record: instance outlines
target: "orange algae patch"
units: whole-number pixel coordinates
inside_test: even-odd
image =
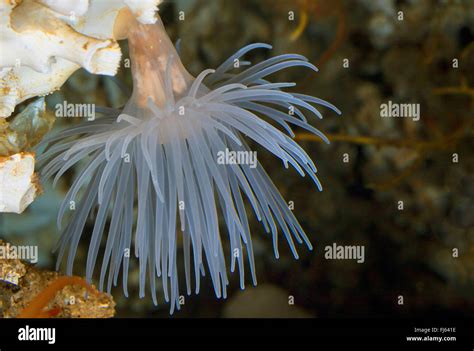
[[[30,303],[16,318],[48,318],[56,316],[60,313],[60,308],[56,307],[48,311],[42,311],[54,297],[58,291],[69,285],[80,285],[86,288],[89,293],[98,294],[85,280],[79,277],[74,277],[64,276],[56,279],[50,284],[30,302]]]

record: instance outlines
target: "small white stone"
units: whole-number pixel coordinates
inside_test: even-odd
[[[20,153],[7,157],[0,158],[0,212],[16,213],[20,214],[25,210],[28,205],[32,203],[39,191],[39,187],[35,173],[34,174],[35,160],[34,155],[29,153]]]

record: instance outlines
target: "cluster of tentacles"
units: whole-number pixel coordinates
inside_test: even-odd
[[[39,166],[43,180],[55,176],[54,183],[67,171],[80,163],[79,171],[61,207],[58,219],[59,227],[72,202],[80,198],[57,245],[59,251],[58,266],[67,251],[67,273],[72,274],[75,255],[88,218],[95,214],[95,224],[91,235],[87,260],[87,280],[92,279],[102,244],[103,250],[99,287],[109,290],[118,282],[119,272],[123,271],[123,288],[126,294],[133,231],[135,256],[139,259],[140,275],[140,296],[145,296],[145,286],[148,279],[152,298],[156,304],[156,278],[161,277],[165,300],[171,300],[171,312],[179,306],[178,247],[182,245],[187,292],[191,293],[192,261],[194,266],[195,292],[200,292],[200,274],[204,275],[206,261],[217,297],[225,297],[228,278],[219,226],[219,207],[227,228],[231,251],[230,269],[232,273],[238,264],[242,289],[244,285],[244,251],[247,255],[253,283],[256,284],[254,257],[244,197],[248,199],[258,219],[272,236],[274,251],[277,258],[279,231],[283,233],[294,255],[298,257],[294,241],[305,244],[311,249],[310,241],[270,178],[260,164],[254,169],[245,164],[216,164],[216,154],[221,150],[251,151],[243,136],[257,143],[281,159],[285,167],[292,166],[302,175],[308,174],[321,190],[315,166],[308,155],[293,139],[292,126],[300,127],[328,141],[322,133],[308,123],[306,115],[323,118],[314,105],[324,106],[340,114],[339,110],[328,102],[311,96],[282,91],[295,83],[270,83],[266,77],[285,68],[301,66],[318,71],[304,56],[294,54],[280,55],[253,65],[241,58],[251,50],[271,47],[265,44],[252,44],[239,50],[215,70],[206,70],[197,77],[183,96],[175,96],[172,87],[171,63],[179,58],[170,56],[164,78],[165,105],[160,107],[148,98],[147,108],[138,108],[133,100],[122,110],[100,109],[104,116],[63,131],[45,140],[46,150],[40,155]],[[239,73],[233,73],[235,61],[247,68]],[[182,233],[182,244],[176,231],[178,222]],[[283,128],[276,128],[271,120]]]

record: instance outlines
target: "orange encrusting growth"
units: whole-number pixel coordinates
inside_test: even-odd
[[[56,307],[48,311],[42,311],[55,296],[56,293],[66,286],[71,285],[80,285],[86,288],[88,292],[98,294],[85,280],[79,277],[73,277],[64,276],[56,279],[50,284],[30,302],[16,318],[48,318],[53,317],[59,314],[61,308]]]
[[[52,318],[57,316],[61,312],[61,308],[59,307],[55,307],[50,310],[43,311],[39,313],[36,317],[30,317],[33,318]],[[19,316],[18,318],[20,318]]]

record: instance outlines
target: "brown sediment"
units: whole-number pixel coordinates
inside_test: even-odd
[[[0,317],[7,318],[49,318],[53,317],[64,318],[112,318],[115,313],[115,303],[110,295],[100,292],[93,286],[86,283],[82,278],[76,277],[63,276],[57,272],[38,269],[34,265],[18,259],[0,259]],[[0,246],[8,245],[0,240]]]
[[[42,188],[38,174],[35,171],[31,177],[31,185],[32,183],[35,189],[35,192],[37,196],[43,193],[43,188]]]
[[[14,154],[7,156],[0,156],[0,163],[3,163],[8,161],[13,160],[13,158]],[[35,158],[35,153],[33,152],[18,152],[20,153],[15,153],[20,155],[20,158],[24,158],[24,157],[29,155]]]
[[[62,276],[57,278],[51,283],[34,298],[17,316],[17,318],[43,318],[49,315],[47,312],[43,311],[48,304],[55,296],[55,295],[65,287],[69,285],[79,285],[85,288],[89,293],[97,295],[100,294],[95,290],[82,278],[73,276],[71,277],[66,276]],[[57,306],[52,310],[56,309],[55,314],[57,315],[56,311],[60,310]]]

